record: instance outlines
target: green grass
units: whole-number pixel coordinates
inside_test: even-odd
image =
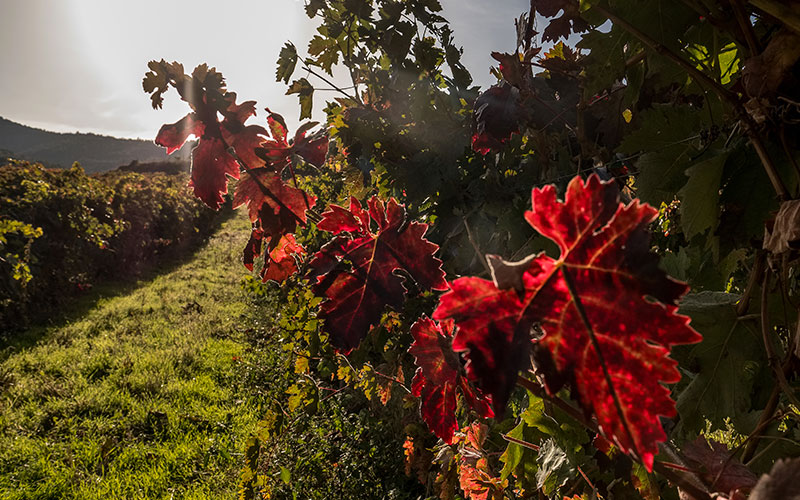
[[[116,296],[98,299],[78,320],[21,334],[22,341],[4,351],[0,364],[0,499],[95,498],[99,499],[192,498],[234,498],[246,440],[260,416],[260,401],[244,384],[239,359],[247,354],[244,333],[247,327],[245,301],[239,284],[246,271],[237,263],[247,236],[247,221],[240,215],[226,221],[209,242],[183,264]]]

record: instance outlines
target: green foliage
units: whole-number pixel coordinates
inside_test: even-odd
[[[3,235],[0,244],[4,262],[0,262],[0,319],[6,326],[18,325],[51,312],[74,295],[82,293],[101,279],[134,277],[160,259],[185,251],[205,237],[214,226],[216,215],[201,205],[186,188],[186,175],[144,174],[117,171],[93,176],[86,175],[77,164],[67,170],[48,170],[37,164],[17,162],[0,167],[0,218]]]
[[[338,496],[360,499],[381,498],[417,498],[422,492],[421,485],[397,472],[403,469],[401,447],[406,423],[414,418],[414,414],[387,381],[379,378],[370,364],[353,365],[333,353],[316,319],[316,308],[320,301],[307,290],[282,290],[271,284],[262,284],[248,277],[241,285],[254,297],[250,312],[254,318],[267,318],[249,333],[253,363],[245,367],[249,383],[260,388],[271,403],[249,443],[247,451],[248,460],[240,479],[240,498],[328,498]],[[382,403],[381,397],[388,389],[389,399]]]
[[[31,243],[43,234],[40,227],[35,228],[29,224],[15,220],[1,219],[0,224],[0,262],[11,267],[11,277],[24,288],[32,278],[29,265]]]

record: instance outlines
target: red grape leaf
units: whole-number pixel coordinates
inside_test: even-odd
[[[255,154],[255,150],[265,141],[268,134],[267,130],[257,125],[243,125],[250,116],[255,116],[256,101],[247,101],[237,105],[235,101],[235,93],[229,93],[230,104],[224,114],[226,118],[222,121],[220,129],[223,137],[229,146],[233,147],[238,157],[247,169],[256,169],[265,165],[265,161]]]
[[[453,349],[457,352],[468,352],[467,372],[483,392],[490,395],[495,413],[502,417],[507,402],[516,383],[519,370],[527,367],[531,342],[529,332],[533,324],[527,317],[516,318],[515,310],[519,301],[515,290],[499,290],[491,281],[475,278],[463,278],[451,283],[451,290],[441,297],[439,306],[433,315],[434,319],[443,320],[451,316],[455,318],[458,329],[453,342]],[[514,321],[526,324],[517,328]],[[476,332],[478,336],[462,332]],[[509,304],[514,304],[514,308],[509,308]],[[467,308],[473,308],[468,314]]]
[[[168,155],[182,147],[191,134],[198,138],[202,136],[205,127],[202,121],[198,120],[196,113],[190,113],[174,124],[167,124],[162,126],[157,135],[155,141],[156,144],[166,148]]]
[[[212,208],[217,209],[224,200],[222,195],[227,193],[227,175],[239,179],[239,166],[235,159],[227,152],[227,148],[223,140],[219,138],[204,136],[192,152],[192,167],[190,185],[194,190],[194,194]]]
[[[723,493],[732,500],[744,499],[757,483],[758,477],[747,467],[738,460],[732,457],[733,453],[723,443],[710,442],[703,436],[698,436],[695,441],[688,443],[681,451],[688,464],[693,468],[695,473],[709,489],[709,491]]]
[[[468,405],[477,411],[481,417],[490,417],[494,416],[487,399],[478,391],[472,388],[463,376],[460,358],[452,349],[452,322],[437,323],[424,316],[411,327],[411,334],[415,340],[407,351],[414,356],[418,368],[412,383],[412,395],[421,398],[421,414],[430,429],[448,444],[452,444],[454,435],[458,425],[455,416],[456,402],[456,388],[460,388]]]
[[[196,67],[191,76],[183,73],[183,67],[176,63],[169,64],[163,61],[149,63],[150,70],[142,83],[145,90],[153,94],[154,106],[161,103],[163,93],[170,85],[175,87],[183,100],[189,104],[193,111],[178,122],[162,126],[157,136],[156,143],[166,148],[169,154],[182,146],[190,135],[200,137],[199,143],[193,152],[191,184],[197,196],[213,208],[218,208],[227,192],[227,176],[239,179],[239,161],[248,172],[268,165],[278,174],[291,163],[292,155],[297,154],[316,166],[324,163],[328,145],[327,133],[323,130],[307,136],[307,132],[317,123],[307,123],[299,129],[293,142],[287,140],[287,128],[282,116],[269,112],[267,119],[269,130],[257,125],[245,125],[246,120],[255,115],[256,101],[247,101],[237,104],[235,93],[227,91],[221,74],[203,64]],[[250,206],[251,217],[261,209],[261,203]],[[305,199],[306,209],[312,204]],[[228,151],[233,148],[235,156]]]
[[[294,153],[298,155],[312,165],[319,167],[324,164],[328,150],[328,142],[327,132],[323,129],[308,135],[305,134],[310,128],[316,125],[316,122],[308,122],[299,128],[295,136],[293,146]]]
[[[253,266],[256,258],[260,256],[262,251],[263,235],[263,231],[259,229],[253,229],[243,252],[243,264],[249,271],[253,271]]]
[[[261,141],[258,135],[266,132],[262,127],[245,126],[244,122],[255,113],[255,102],[249,101],[236,105],[236,93],[227,92],[222,75],[204,64],[197,66],[191,76],[183,73],[183,67],[176,63],[168,64],[163,61],[157,63],[153,61],[149,65],[151,71],[146,74],[143,84],[146,91],[153,92],[154,105],[161,101],[163,92],[171,85],[175,87],[183,100],[194,110],[178,122],[162,126],[156,138],[156,143],[166,148],[169,153],[181,147],[191,134],[201,138],[192,153],[192,169],[190,185],[194,188],[194,194],[212,208],[218,209],[223,200],[222,195],[227,193],[227,176],[239,179],[239,165],[235,157],[229,153],[228,148],[233,146],[241,160],[252,162],[253,156],[252,151]],[[224,121],[219,121],[219,114],[224,115]]]
[[[305,253],[305,249],[295,241],[294,236],[290,234],[286,234],[280,239],[278,244],[270,253],[264,264],[261,274],[263,281],[272,280],[280,283],[284,282],[287,278],[297,272],[297,263],[295,259],[295,255],[301,255]]]
[[[543,32],[543,41],[555,41],[561,38],[568,38],[571,32],[576,33],[582,32],[589,29],[589,25],[580,17],[580,8],[578,0],[535,0],[532,4],[539,14],[545,17],[551,18],[556,16],[559,12],[563,10],[563,14],[559,17],[548,21],[548,25]]]
[[[281,283],[298,269],[293,255],[304,253],[304,249],[296,243],[292,235],[298,224],[305,225],[307,219],[305,211],[317,202],[314,197],[283,182],[279,176],[266,168],[262,168],[243,173],[234,193],[233,207],[237,208],[243,204],[247,204],[250,219],[253,223],[253,229],[243,254],[243,264],[252,271],[254,261],[261,253],[262,242],[265,238],[269,254],[261,271],[262,281],[273,280]]]
[[[282,219],[294,220],[295,224],[280,234],[293,232],[298,221],[302,226],[307,222],[306,210],[314,206],[316,198],[282,181],[279,175],[272,173],[267,169],[256,169],[242,174],[242,178],[237,184],[233,201],[233,208],[237,208],[243,204],[247,204],[250,220],[254,223],[263,216],[265,204],[270,209],[265,212],[276,216]],[[266,226],[271,224],[262,224]]]
[[[311,164],[320,167],[325,161],[328,148],[328,139],[326,130],[320,130],[307,136],[308,130],[317,125],[317,122],[307,122],[298,129],[293,140],[287,140],[287,127],[282,116],[272,112],[267,108],[269,113],[268,122],[272,138],[263,142],[256,150],[256,154],[265,161],[278,173],[291,164],[292,155],[298,155]]]
[[[675,383],[681,378],[674,361],[668,357],[670,346],[698,342],[701,338],[688,324],[690,318],[677,314],[676,302],[689,288],[670,279],[658,266],[658,257],[650,251],[648,224],[658,215],[656,210],[635,200],[626,205],[620,203],[616,186],[593,175],[584,183],[578,176],[569,183],[564,203],[557,200],[554,185],[532,190],[532,210],[524,215],[534,229],[557,243],[562,253],[557,260],[541,254],[530,260],[529,266],[516,266],[522,289],[498,289],[493,282],[475,278],[460,278],[451,283],[452,290],[442,297],[433,319],[454,318],[458,329],[453,342],[454,351],[467,351],[467,374],[492,397],[496,412],[503,407],[513,386],[501,391],[492,385],[499,365],[492,357],[501,356],[519,363],[512,367],[502,367],[505,373],[523,368],[526,361],[504,351],[519,349],[524,338],[531,338],[539,356],[548,361],[537,367],[544,372],[546,387],[552,393],[558,390],[564,379],[571,379],[580,404],[595,415],[604,434],[627,453],[636,455],[650,472],[658,442],[667,439],[658,418],[677,414],[665,383]],[[505,376],[507,385],[513,384],[513,377]],[[582,308],[591,330],[583,322]],[[539,328],[545,333],[536,340]]]
[[[386,306],[397,309],[403,304],[406,294],[403,278],[395,272],[400,271],[412,279],[421,290],[445,290],[447,286],[440,260],[432,256],[438,247],[424,238],[428,225],[414,222],[405,224],[405,209],[392,198],[385,204],[374,196],[369,202],[368,219],[357,200],[351,199],[351,218],[344,217],[342,207],[332,208],[322,214],[322,219],[318,226],[337,234],[346,231],[350,232],[348,236],[340,235],[334,238],[319,251],[309,265],[310,269],[308,276],[314,283],[314,293],[328,299],[321,306],[319,317],[325,319],[325,329],[330,335],[332,345],[340,351],[348,352],[357,346],[379,320]],[[370,228],[370,218],[378,228],[373,232]]]
[[[472,147],[475,151],[485,155],[494,149],[500,148],[513,134],[519,132],[519,125],[522,118],[522,107],[520,103],[520,94],[519,89],[504,81],[491,87],[486,91],[479,95],[474,104]]]
[[[325,215],[324,219],[317,224],[317,228],[336,234],[343,232],[352,232],[365,234],[369,232],[369,216],[367,212],[362,209],[360,202],[352,196],[349,210],[335,205],[331,205]]]
[[[484,423],[474,422],[461,431],[464,433],[464,443],[461,449],[458,466],[459,480],[459,485],[464,493],[465,498],[469,500],[500,500],[504,497],[503,493],[508,481],[493,476],[482,446],[488,436],[488,428]]]

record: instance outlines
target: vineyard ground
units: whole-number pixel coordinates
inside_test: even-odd
[[[248,359],[245,337],[247,305],[240,284],[246,270],[235,264],[248,233],[246,217],[240,214],[225,221],[217,232],[189,260],[133,287],[122,287],[117,294],[101,298],[78,316],[60,325],[33,330],[0,353],[0,496],[3,500],[65,498],[234,498],[246,440],[261,416],[261,399],[247,384],[238,365]]]

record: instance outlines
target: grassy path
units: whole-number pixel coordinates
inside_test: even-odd
[[[237,361],[245,349],[243,338],[245,306],[239,282],[246,271],[237,262],[247,234],[247,221],[239,215],[224,223],[211,240],[183,264],[121,295],[99,300],[80,319],[36,333],[36,344],[0,353],[0,499],[94,498],[98,499],[195,498],[234,498],[246,438],[259,418],[258,399],[241,390],[242,376]]]

